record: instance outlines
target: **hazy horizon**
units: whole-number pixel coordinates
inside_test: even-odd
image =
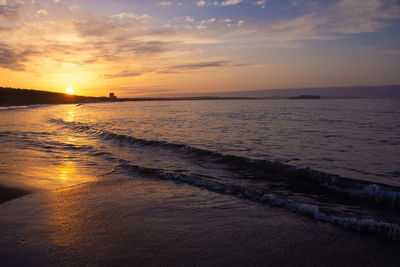
[[[145,97],[221,97],[252,97],[256,98],[271,97],[289,97],[303,95],[317,95],[323,97],[351,97],[349,98],[356,97],[382,97],[386,98],[395,97],[400,97],[400,85],[386,85],[364,86],[361,85],[357,86],[327,87],[282,88],[277,89],[243,90],[221,92],[215,91],[216,92],[197,93],[181,93],[159,94],[146,94],[140,96]]]
[[[273,89],[400,84],[400,78],[397,71],[400,67],[400,3],[394,0],[340,0],[322,1],[294,0],[278,1],[274,0],[162,1],[95,1],[59,0],[42,1],[0,0],[0,74],[3,78],[2,86],[63,92],[72,87],[77,95],[103,96],[112,90],[120,97],[156,96],[170,94],[201,94],[208,95],[218,92]]]

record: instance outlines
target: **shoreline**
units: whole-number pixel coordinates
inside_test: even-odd
[[[0,254],[3,262],[12,265],[38,265],[51,266],[67,261],[72,265],[112,265],[165,266],[169,265],[182,266],[198,265],[241,266],[246,265],[259,266],[263,265],[286,266],[290,265],[321,266],[349,266],[360,265],[367,266],[386,265],[400,260],[398,252],[399,243],[373,234],[355,232],[299,215],[286,210],[204,190],[175,182],[154,180],[147,178],[137,177],[133,180],[96,182],[48,192],[42,192],[0,208],[0,230],[8,234],[0,238]]]

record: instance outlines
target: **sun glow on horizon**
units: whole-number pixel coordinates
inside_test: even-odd
[[[73,95],[75,93],[73,88],[67,88],[66,91],[67,94],[69,94]]]

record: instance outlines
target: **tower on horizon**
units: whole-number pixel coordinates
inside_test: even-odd
[[[110,92],[109,94],[109,98],[112,99],[116,99],[117,98],[113,92]]]

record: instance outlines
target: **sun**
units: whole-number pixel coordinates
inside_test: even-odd
[[[72,94],[70,95],[74,94],[74,89],[72,88],[67,88],[66,91],[67,94]]]

